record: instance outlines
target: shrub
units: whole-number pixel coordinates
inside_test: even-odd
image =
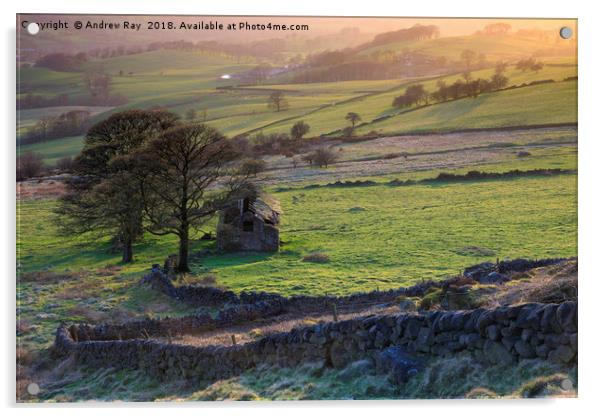
[[[27,179],[38,176],[42,173],[44,168],[44,164],[41,156],[38,154],[32,152],[28,152],[21,155],[17,160],[17,181],[21,181]]]
[[[343,137],[345,137],[349,138],[354,136],[355,128],[350,126],[346,127],[342,130]]]
[[[72,273],[68,272],[60,273],[48,270],[49,271],[35,271],[23,273],[19,274],[19,280],[22,282],[26,282],[42,284],[55,284],[62,281],[71,280],[83,277],[87,274],[82,272],[76,273]]]
[[[532,71],[537,72],[542,69],[544,65],[541,61],[537,61],[533,58],[529,58],[523,59],[519,61],[515,64],[516,69],[521,70],[524,72],[528,70]]]
[[[542,397],[550,395],[550,393],[561,390],[561,386],[563,381],[567,380],[567,376],[564,374],[554,374],[554,375],[538,377],[524,384],[517,390],[516,395],[520,397],[527,398]]]
[[[262,338],[264,335],[263,331],[259,328],[253,328],[249,333],[249,335],[250,337],[255,339]]]
[[[203,277],[200,282],[202,285],[206,285],[211,286],[209,285],[214,285],[217,283],[217,279],[215,274],[208,274],[204,276]]]
[[[32,365],[35,361],[37,355],[36,352],[28,348],[22,346],[18,346],[16,350],[16,361],[18,365],[27,366]]]
[[[61,172],[70,172],[73,168],[73,161],[72,157],[68,156],[65,157],[60,159],[56,162],[56,168]]]
[[[70,317],[81,317],[85,319],[87,323],[97,324],[106,321],[108,317],[107,313],[101,311],[95,310],[86,305],[82,304],[78,304],[70,309],[68,312]]]
[[[430,288],[425,296],[421,300],[419,305],[421,309],[425,310],[429,310],[436,305],[440,303],[442,295],[442,290],[438,288]]]
[[[261,155],[292,154],[298,153],[299,149],[303,147],[303,143],[301,139],[297,139],[291,138],[288,134],[280,133],[275,133],[267,135],[260,132],[247,141],[245,147],[239,147],[242,153],[250,152]]]
[[[324,147],[316,150],[313,152],[312,161],[320,167],[328,168],[328,165],[333,163],[337,158],[337,154],[328,148]]]
[[[260,173],[265,170],[267,163],[262,159],[247,159],[242,162],[241,167],[241,174],[256,177]]]
[[[305,262],[322,263],[326,263],[330,261],[330,259],[328,255],[324,253],[317,252],[315,253],[311,253],[303,257],[303,261]]]
[[[310,126],[306,123],[303,121],[297,121],[299,122],[295,123],[291,129],[291,134],[292,138],[297,140],[302,139],[302,137],[310,131]]]
[[[481,387],[477,387],[470,390],[467,394],[466,392],[465,398],[472,399],[491,399],[499,397],[496,393],[486,388]]]

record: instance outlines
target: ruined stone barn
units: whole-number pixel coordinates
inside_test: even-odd
[[[219,251],[278,251],[280,243],[279,230],[280,218],[282,211],[279,201],[267,194],[263,194],[256,197],[246,198],[238,200],[230,206],[220,212],[217,230],[217,246]]]

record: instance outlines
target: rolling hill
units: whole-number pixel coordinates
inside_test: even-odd
[[[297,69],[269,79],[259,85],[241,85],[236,76],[255,67],[257,63],[240,61],[224,54],[173,50],[157,50],[132,55],[89,61],[78,72],[62,72],[34,67],[19,69],[19,91],[21,96],[29,93],[49,97],[65,94],[75,101],[89,97],[84,81],[84,72],[99,69],[111,75],[111,93],[127,97],[128,103],[114,108],[87,107],[95,122],[121,109],[164,107],[183,116],[192,108],[197,114],[195,121],[206,122],[229,136],[245,134],[288,132],[295,121],[304,120],[312,127],[308,136],[335,134],[348,125],[344,115],[352,111],[360,114],[362,122],[356,133],[361,134],[375,131],[384,135],[432,129],[459,129],[557,123],[559,119],[576,122],[576,112],[557,113],[541,112],[536,105],[540,95],[551,102],[557,100],[574,103],[576,83],[540,85],[508,92],[495,92],[474,100],[459,102],[456,111],[448,111],[455,104],[445,103],[406,113],[391,106],[394,97],[402,94],[409,85],[420,82],[431,92],[440,80],[450,83],[461,77],[459,73],[431,76],[333,82],[299,83],[277,82],[290,77]],[[489,50],[488,58],[516,58],[534,53],[548,44],[517,36],[484,36],[472,35],[407,42],[395,42],[374,46],[367,44],[354,50],[356,55],[365,57],[378,50],[412,50],[433,56],[457,57],[465,47],[479,52]],[[512,66],[507,72],[509,84],[518,86],[536,81],[550,80],[559,81],[576,76],[576,62],[572,58],[564,56],[541,57],[546,66],[538,72],[516,70]],[[76,154],[81,147],[81,139],[77,136],[44,143],[22,146],[21,151],[35,151],[41,153],[48,165],[56,162],[57,158]],[[58,106],[19,111],[17,129],[20,135],[44,116],[56,114]],[[275,112],[267,108],[267,96],[275,90],[282,90],[289,105],[285,111]],[[493,73],[493,68],[472,71],[473,78],[489,78]],[[504,105],[503,117],[490,118],[496,105]],[[446,119],[446,114],[454,115],[454,119]],[[228,73],[230,78],[221,78]]]
[[[398,51],[409,50],[432,56],[444,57],[448,59],[458,59],[463,50],[469,49],[479,54],[485,54],[488,60],[513,60],[540,54],[545,55],[546,49],[553,48],[562,54],[572,54],[574,45],[568,42],[561,44],[556,41],[557,37],[548,36],[548,38],[528,37],[515,34],[497,35],[474,35],[458,36],[412,41],[393,42],[382,45],[373,46],[369,44],[359,48],[359,55],[369,55],[378,51]]]

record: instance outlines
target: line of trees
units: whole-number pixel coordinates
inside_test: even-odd
[[[51,97],[47,97],[35,94],[31,92],[32,88],[31,84],[23,83],[19,85],[20,96],[17,100],[17,109],[27,109],[58,106],[76,105],[95,106],[118,106],[128,103],[128,98],[121,94],[112,93],[112,76],[107,73],[101,68],[95,68],[87,71],[82,74],[84,84],[89,96],[84,96],[70,97],[65,94],[61,94]]]
[[[437,38],[440,36],[440,31],[438,27],[434,25],[424,25],[416,24],[414,26],[396,31],[388,32],[376,35],[374,40],[369,44],[373,46],[402,41],[410,41],[423,40]]]
[[[422,103],[424,104],[428,104],[429,94],[425,89],[423,84],[416,84],[410,86],[406,88],[404,94],[394,98],[393,103],[393,107],[407,107],[415,105]]]
[[[85,110],[74,110],[55,116],[49,116],[43,117],[39,120],[31,127],[27,131],[19,140],[20,144],[30,144],[65,137],[78,135],[84,133],[90,125],[90,112]]]
[[[504,35],[509,33],[511,29],[511,25],[503,22],[497,22],[495,23],[489,24],[485,26],[483,30],[483,34],[488,35]]]
[[[508,85],[509,79],[503,74],[506,68],[505,64],[497,64],[495,74],[489,79],[482,79],[484,78],[473,79],[470,72],[463,73],[462,79],[458,79],[453,83],[448,85],[445,81],[441,80],[437,81],[437,89],[431,93],[426,90],[423,84],[415,84],[406,88],[404,94],[394,98],[392,105],[399,108],[410,107],[416,105],[427,105],[432,101],[442,102],[467,97],[477,98],[480,94],[503,89]]]
[[[486,55],[470,49],[463,50],[455,61],[442,56],[432,56],[417,50],[404,50],[400,52],[386,49],[379,49],[371,53],[369,57],[358,53],[361,47],[357,49],[348,48],[343,50],[327,51],[307,56],[303,69],[294,75],[293,82],[327,82],[360,79],[381,79],[404,76],[415,76],[429,74],[436,74],[464,70],[474,70],[484,68],[488,66]]]
[[[199,229],[219,210],[234,199],[254,194],[258,191],[250,178],[253,174],[242,168],[242,154],[216,130],[206,125],[184,123],[173,113],[162,110],[129,110],[115,114],[93,126],[86,135],[84,149],[73,162],[71,179],[67,180],[67,194],[62,197],[56,210],[60,230],[67,235],[90,233],[112,237],[122,251],[122,261],[129,262],[134,260],[133,246],[146,231],[156,235],[177,235],[179,242],[179,260],[177,269],[181,272],[189,272],[188,257],[191,232]]]
[[[518,61],[515,66],[518,70],[525,72],[529,70],[532,71],[537,72],[543,69],[544,64],[540,61],[537,61],[532,57],[524,59]]]
[[[16,103],[16,108],[20,110],[46,107],[63,106],[72,105],[72,101],[70,97],[66,94],[61,94],[54,96],[49,97],[42,95],[37,95],[32,93],[28,93],[17,98]],[[21,89],[29,89],[28,85],[21,85]]]
[[[312,166],[316,165],[319,167],[329,168],[327,166],[335,162],[338,156],[331,148],[325,147],[321,147],[303,156],[303,160]]]
[[[42,67],[58,71],[63,71],[67,72],[80,70],[82,66],[87,60],[87,56],[85,52],[81,52],[76,54],[56,53],[47,54],[36,60],[35,65],[37,67]]]

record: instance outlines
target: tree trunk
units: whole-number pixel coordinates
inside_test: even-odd
[[[188,264],[188,255],[189,243],[188,232],[187,230],[180,235],[179,250],[179,255],[177,271],[180,273],[186,273],[191,271]]]
[[[123,242],[122,262],[126,263],[130,263],[134,260],[133,255],[132,239],[130,238],[125,238]]]

